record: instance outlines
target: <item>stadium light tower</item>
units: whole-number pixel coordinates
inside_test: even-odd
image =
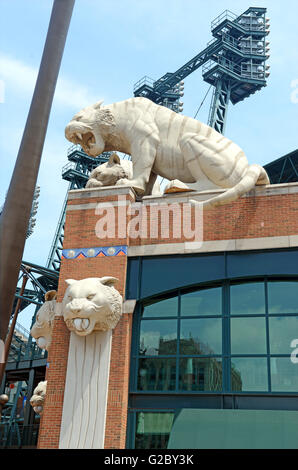
[[[217,17],[211,24],[211,30],[213,37],[205,49],[173,73],[167,73],[155,81],[146,75],[134,85],[134,96],[142,96],[150,99],[156,103],[167,107],[179,113],[184,109],[180,99],[183,94],[184,84],[183,79],[202,66],[203,79],[215,88],[213,94],[208,120],[208,124],[219,132],[224,134],[228,105],[230,101],[235,104],[251,95],[266,85],[266,80],[269,75],[269,66],[265,63],[269,57],[269,42],[265,40],[270,31],[269,20],[266,16],[266,8],[251,7],[239,16],[227,10]]]

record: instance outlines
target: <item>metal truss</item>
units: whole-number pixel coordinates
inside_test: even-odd
[[[182,95],[177,87],[182,80],[202,66],[203,80],[214,86],[214,90],[209,117],[208,124],[222,134],[224,132],[229,101],[235,104],[254,93],[266,85],[266,79],[269,75],[268,68],[266,61],[269,56],[269,50],[266,38],[269,32],[269,21],[266,17],[266,8],[252,7],[239,16],[227,10],[217,17],[211,24],[211,30],[213,38],[202,51],[175,72],[166,74],[156,81],[146,76],[134,85],[134,96],[143,96],[150,99],[156,103],[166,106],[179,113],[183,109],[179,100]]]

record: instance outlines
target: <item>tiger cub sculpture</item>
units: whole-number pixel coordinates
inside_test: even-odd
[[[119,180],[125,178],[129,180],[133,179],[133,166],[131,160],[120,160],[119,156],[115,153],[112,153],[108,161],[98,166],[91,172],[87,183],[85,188],[95,188],[116,185]],[[153,187],[147,186],[145,195],[149,195],[160,196],[161,192],[160,186],[158,181],[154,181]]]
[[[85,152],[90,156],[95,157],[105,151],[119,151],[131,155],[133,167],[133,177],[130,181],[126,178],[118,180],[116,184],[132,186],[138,194],[142,195],[146,193],[148,185],[152,185],[158,175],[171,180],[177,179],[184,183],[195,183],[201,190],[226,189],[226,191],[208,200],[203,203],[206,208],[224,204],[232,201],[249,191],[257,184],[264,185],[269,183],[269,178],[265,170],[259,164],[249,165],[246,156],[240,147],[214,129],[194,119],[177,113],[163,106],[157,105],[150,100],[142,97],[138,97],[104,106],[99,102],[85,108],[75,115],[66,127],[65,135],[68,140],[76,144],[80,144]]]

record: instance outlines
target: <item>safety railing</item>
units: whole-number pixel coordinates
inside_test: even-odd
[[[0,448],[26,448],[24,447],[36,448],[38,439],[39,423],[37,423],[30,425],[25,425],[21,422],[17,422],[10,424],[6,423],[0,425]]]
[[[237,17],[238,16],[229,10],[226,10],[223,12],[211,22],[211,31],[217,27],[220,24],[226,20],[234,21]]]
[[[205,63],[202,69],[203,75],[219,66],[221,67],[221,70],[226,69],[227,72],[231,72],[237,75],[242,78],[249,79],[265,80],[267,73],[263,64],[255,64],[252,62],[243,62],[239,65],[232,61],[221,56],[217,56],[214,60],[210,60]]]
[[[155,80],[147,76],[143,76],[139,81],[135,83],[133,91],[135,91],[145,85],[147,85],[153,88],[153,87]]]
[[[232,61],[228,59],[224,58],[226,57],[216,56],[218,57],[214,60],[210,60],[205,63],[202,69],[203,75],[218,65],[230,71],[239,75],[241,74],[241,70],[240,66],[236,64]]]
[[[16,322],[15,331],[15,333],[20,333],[18,334],[22,335],[27,341],[30,335],[30,332],[22,325],[20,323]]]
[[[67,150],[67,156],[75,152],[76,151],[83,151],[81,146],[78,144],[74,144],[70,146]]]
[[[34,360],[45,359],[47,356],[47,351],[39,348],[35,342],[30,343],[28,342],[20,342],[16,345],[12,344],[9,353],[7,362],[10,363],[16,362],[17,363],[26,360]]]

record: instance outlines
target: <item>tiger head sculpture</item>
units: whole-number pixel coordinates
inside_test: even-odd
[[[34,410],[37,414],[42,414],[43,410],[44,403],[46,395],[47,381],[41,381],[34,390],[33,394],[30,400],[30,403]]]
[[[62,313],[67,326],[72,331],[81,336],[85,336],[96,330],[102,331],[106,331],[115,327],[120,319],[122,311],[122,298],[118,291],[114,288],[117,278],[107,276],[100,278],[88,278],[80,280],[69,279],[65,281],[68,285],[62,303]]]
[[[57,294],[55,290],[50,290],[45,295],[45,302],[40,308],[37,313],[36,320],[30,332],[31,336],[36,339],[37,345],[42,349],[48,350],[50,346],[52,338],[53,321],[54,321],[56,301],[56,294]]]
[[[109,109],[101,106],[103,101],[100,101],[83,109],[74,116],[65,129],[65,135],[67,139],[76,144],[79,144],[88,155],[95,157],[104,151],[107,144],[106,140],[111,140],[115,123],[113,115]]]

